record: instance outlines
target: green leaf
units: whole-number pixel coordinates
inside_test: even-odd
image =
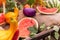
[[[36,35],[38,31],[36,27],[34,26],[27,29],[30,31],[30,37],[33,38],[34,36],[35,35]]]
[[[32,33],[37,33],[38,31],[36,27],[31,27],[27,29]]]
[[[19,9],[23,9],[23,5],[21,3],[18,7]]]
[[[56,31],[54,37],[58,40],[59,36],[59,33],[57,32]]]
[[[14,0],[6,0],[7,4],[6,2],[6,12],[11,11],[13,11],[15,6],[15,4]]]
[[[60,12],[60,4],[59,2],[58,8],[58,12]]]
[[[44,22],[40,27],[41,32],[42,31],[46,28]]]
[[[55,6],[56,8],[57,6],[57,0],[54,0]]]
[[[54,7],[54,3],[52,2],[55,0],[49,0],[51,4],[51,7]]]
[[[28,0],[17,0],[17,2],[22,3],[20,4],[25,5],[26,4]]]
[[[31,5],[36,1],[34,0],[29,0],[26,2],[30,5]]]
[[[56,8],[58,4],[58,1],[56,0]]]
[[[54,26],[53,29],[54,31],[55,29],[55,33],[54,37],[58,40],[59,36],[58,30],[59,32],[59,27],[58,26]]]
[[[49,3],[47,2],[49,1],[44,2],[46,3],[46,7],[49,8],[51,7]]]
[[[33,38],[36,34],[37,33],[30,33],[30,37]]]
[[[49,0],[48,2],[51,8],[53,8],[52,4]]]
[[[59,27],[58,26],[54,26],[53,29],[54,30],[57,32],[59,31]]]
[[[55,2],[56,1],[52,0],[53,2],[54,8],[55,6]]]

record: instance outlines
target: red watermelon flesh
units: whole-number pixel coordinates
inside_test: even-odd
[[[33,19],[27,18],[24,19],[19,22],[19,37],[21,37],[25,38],[29,36],[30,32],[28,29],[29,27],[33,27],[36,23]]]
[[[55,12],[57,9],[58,8],[50,8],[52,9],[43,10],[45,13],[47,10],[47,13]]]
[[[40,7],[41,6],[37,7],[38,11],[40,11],[42,13],[54,13],[58,11],[58,9],[56,8],[52,8]]]

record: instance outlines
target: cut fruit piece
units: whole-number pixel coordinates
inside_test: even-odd
[[[50,8],[42,7],[38,6],[37,9],[40,13],[45,14],[54,14],[59,11],[58,10],[57,8]]]
[[[27,29],[30,27],[33,27],[35,24],[37,29],[38,29],[38,22],[33,18],[26,17],[26,18],[21,19],[18,24],[19,30],[19,37],[23,37],[24,38],[29,37],[30,33],[31,32]]]

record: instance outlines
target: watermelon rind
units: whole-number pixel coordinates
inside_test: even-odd
[[[44,14],[56,14],[58,12],[58,8],[56,11],[48,13],[46,12],[41,11],[38,6],[36,7],[39,13]]]
[[[19,25],[19,24],[22,20],[27,19],[33,19],[36,23],[36,27],[38,30],[38,23],[36,19],[28,17],[24,17],[26,18],[22,18],[18,23],[18,27]]]
[[[20,22],[21,24],[23,20],[24,21],[26,19],[30,19],[34,21],[35,25],[36,26],[32,25],[35,27],[36,27],[37,31],[38,29],[38,23],[36,19],[28,17],[24,17],[26,18],[22,18],[18,23],[18,28],[21,32],[20,26]],[[25,38],[29,37],[28,33],[26,36],[19,36],[20,37]],[[29,25],[28,25],[29,27],[31,26]],[[20,33],[18,34],[20,35]],[[25,28],[26,30],[26,27]],[[27,29],[28,31],[28,28]]]

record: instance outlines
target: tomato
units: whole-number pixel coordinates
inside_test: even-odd
[[[6,22],[5,21],[5,17],[3,13],[0,13],[0,23]]]

